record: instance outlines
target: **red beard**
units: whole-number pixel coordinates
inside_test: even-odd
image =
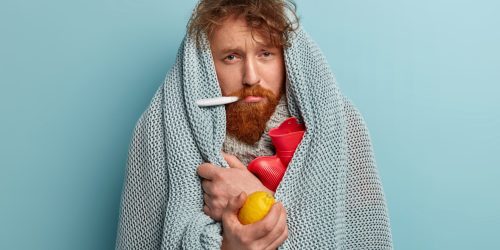
[[[280,95],[275,95],[272,91],[263,88],[258,85],[253,85],[255,86],[245,88],[237,92],[229,94],[232,96],[238,96],[240,101],[226,105],[226,130],[228,134],[235,137],[246,144],[253,145],[259,140],[265,130],[267,121],[269,120],[275,109],[279,101]],[[255,96],[264,97],[264,99],[257,103],[246,103],[242,100],[248,96]]]

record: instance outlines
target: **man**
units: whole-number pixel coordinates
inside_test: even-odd
[[[188,34],[180,49],[176,63],[150,105],[137,124],[131,146],[124,188],[117,241],[117,249],[275,249],[279,247],[297,249],[392,249],[392,243],[384,196],[375,166],[367,132],[357,110],[340,93],[326,62],[315,45],[297,25],[294,3],[278,0],[201,0],[193,14]],[[264,186],[260,180],[247,170],[248,163],[259,156],[275,154],[267,132],[291,116],[295,116],[306,125],[306,133],[276,193]],[[248,194],[264,190],[274,195],[278,201],[263,220],[249,225],[242,225],[236,217]],[[239,100],[229,105],[204,108],[195,105],[196,100],[219,96],[237,96]]]

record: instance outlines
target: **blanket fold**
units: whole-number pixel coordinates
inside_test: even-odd
[[[292,46],[284,50],[287,76],[286,92],[289,111],[306,125],[307,130],[274,196],[286,206],[288,217],[289,237],[280,249],[392,249],[392,240],[385,198],[377,170],[368,131],[361,116],[348,99],[341,94],[326,60],[317,46],[303,29],[298,28],[291,42]],[[209,162],[224,167],[228,166],[220,153],[225,136],[225,110],[223,106],[204,108],[196,107],[195,100],[221,95],[209,46],[205,37],[200,49],[193,40],[187,35],[180,48],[174,65],[136,125],[130,146],[121,204],[116,249],[220,249],[221,239],[221,225],[202,213],[203,195],[196,169],[202,162]]]

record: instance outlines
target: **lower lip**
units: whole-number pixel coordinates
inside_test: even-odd
[[[253,96],[249,96],[245,98],[244,101],[249,103],[253,103],[260,102],[263,98],[264,97]]]

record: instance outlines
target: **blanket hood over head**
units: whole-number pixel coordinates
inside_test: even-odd
[[[321,51],[303,29],[299,28],[292,39],[291,46],[284,51],[287,76],[286,94],[290,113],[306,124],[307,130],[274,196],[287,208],[289,235],[280,249],[392,249],[392,240],[385,198],[379,177],[367,128],[360,114],[340,92],[327,62]],[[225,137],[225,110],[223,106],[199,108],[194,102],[199,99],[222,96],[208,43],[205,38],[200,49],[196,47],[196,43],[187,35],[181,45],[174,65],[167,75],[163,85],[159,88],[146,111],[142,115],[136,125],[130,146],[122,196],[116,249],[220,249],[221,239],[221,226],[203,213],[203,194],[196,170],[201,163],[208,162],[224,167],[228,166],[220,153]]]

